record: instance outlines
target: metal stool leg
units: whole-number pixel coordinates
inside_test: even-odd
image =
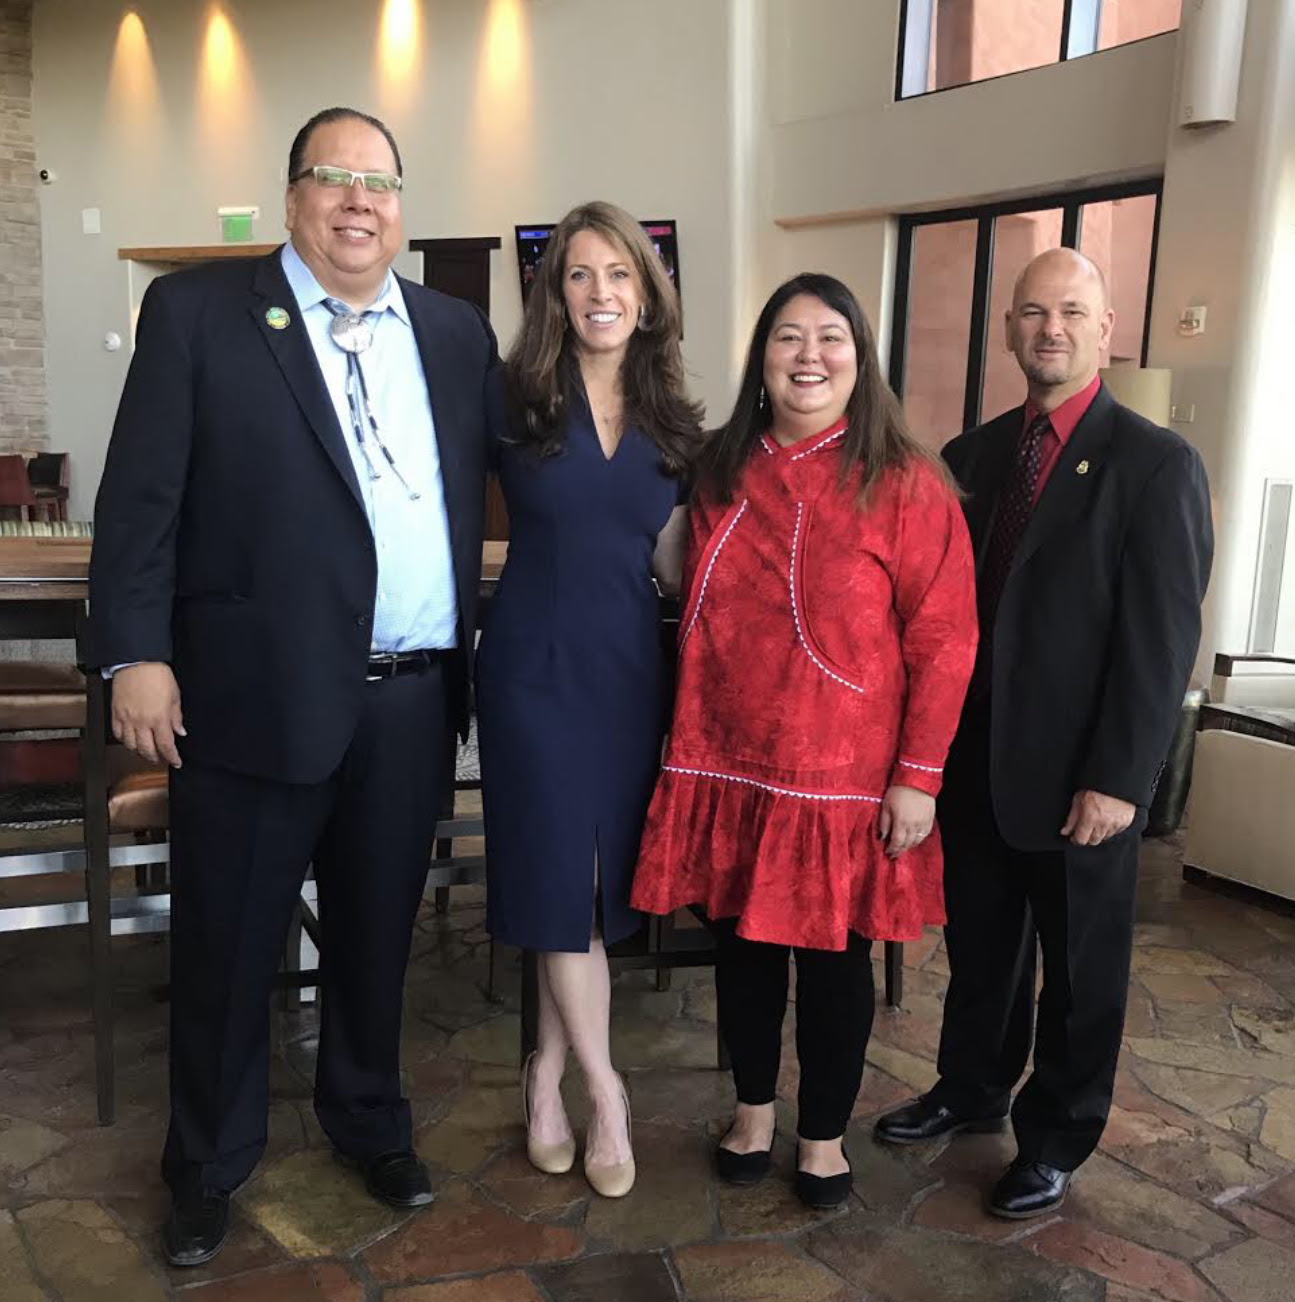
[[[111,1125],[115,1115],[115,1073],[112,954],[111,949],[111,908],[106,753],[106,689],[101,674],[87,673],[86,723],[84,737],[85,806],[83,829],[86,860],[86,885],[91,951],[92,993],[98,1121],[102,1125]]]
[[[886,941],[884,948],[884,965],[885,999],[888,1006],[897,1007],[902,1003],[903,993],[903,942]]]
[[[285,943],[283,959],[283,970],[289,974],[299,974],[301,970],[301,946],[303,931],[302,904],[299,898],[294,907]],[[286,1012],[300,1011],[301,1005],[301,985],[295,982],[289,982],[284,985],[282,990],[281,1009]]]

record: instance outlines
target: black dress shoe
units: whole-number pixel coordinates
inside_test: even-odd
[[[1036,1161],[1029,1161],[1018,1157],[1008,1168],[995,1187],[990,1200],[989,1210],[998,1217],[1009,1219],[1026,1219],[1044,1214],[1058,1208],[1065,1198],[1073,1173]]]
[[[397,1208],[411,1208],[426,1205],[433,1201],[431,1182],[426,1166],[412,1150],[400,1150],[383,1154],[367,1162],[364,1168],[365,1183],[369,1192],[380,1201]]]
[[[168,1220],[163,1232],[164,1249],[167,1261],[175,1267],[196,1267],[213,1259],[222,1247],[227,1234],[229,1198],[228,1192],[200,1190],[193,1193],[174,1196]]]
[[[717,1147],[715,1154],[716,1170],[721,1179],[735,1186],[752,1186],[759,1183],[771,1169],[772,1142],[770,1148],[740,1154],[722,1146]]]
[[[931,1100],[929,1096],[922,1096],[913,1102],[884,1115],[876,1123],[873,1131],[876,1138],[888,1143],[901,1145],[918,1143],[961,1132],[976,1133],[994,1133],[1004,1129],[1006,1116],[964,1117]]]
[[[819,1176],[797,1169],[795,1177],[795,1190],[802,1203],[814,1210],[831,1210],[839,1207],[846,1202],[853,1190],[852,1168],[845,1172],[830,1176]]]

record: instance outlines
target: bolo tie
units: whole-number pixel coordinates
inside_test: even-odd
[[[372,481],[380,480],[382,471],[370,450],[370,442],[366,429],[372,432],[372,441],[413,502],[422,496],[407,481],[382,437],[379,424],[373,411],[360,357],[373,343],[374,331],[371,321],[376,312],[355,313],[337,299],[325,298],[323,303],[332,315],[329,332],[332,340],[346,355],[348,371],[346,390],[354,434]]]

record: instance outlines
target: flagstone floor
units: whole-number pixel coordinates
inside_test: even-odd
[[[752,1191],[730,1190],[712,1178],[708,1153],[730,1106],[731,1084],[715,1070],[714,997],[709,972],[680,972],[662,994],[646,972],[618,978],[613,1015],[617,1062],[630,1076],[640,1180],[620,1203],[598,1200],[579,1177],[543,1178],[526,1165],[518,1116],[516,977],[501,1003],[486,999],[487,948],[480,892],[457,890],[449,914],[423,913],[408,982],[405,1059],[420,1151],[435,1171],[438,1201],[415,1215],[394,1215],[368,1200],[354,1172],[334,1160],[310,1112],[313,1012],[277,1013],[268,1153],[254,1179],[238,1193],[229,1244],[207,1269],[168,1272],[156,1239],[166,1203],[156,1166],[165,1116],[165,939],[118,940],[119,1118],[110,1129],[95,1126],[85,940],[77,933],[0,934],[0,1297],[6,1302],[145,1302],[182,1296],[188,1302],[726,1302],[838,1302],[1048,1302],[1275,1302],[1295,1297],[1295,925],[1293,915],[1183,883],[1173,843],[1147,843],[1132,993],[1115,1108],[1099,1154],[1083,1169],[1061,1214],[1026,1225],[993,1221],[982,1200],[1012,1151],[1007,1137],[966,1137],[922,1152],[886,1150],[871,1141],[869,1118],[931,1082],[947,967],[938,935],[908,947],[904,1008],[879,1012],[865,1086],[849,1138],[858,1194],[841,1214],[807,1213],[790,1194],[791,1142],[780,1139],[777,1174]],[[796,1068],[788,1052],[780,1092],[793,1100]],[[573,1069],[566,1092],[577,1115],[580,1089]],[[794,1133],[789,1109],[779,1133]]]

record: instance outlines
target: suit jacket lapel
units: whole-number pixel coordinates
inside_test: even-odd
[[[467,540],[462,532],[466,527],[462,505],[466,488],[455,389],[453,384],[455,341],[427,309],[428,297],[422,287],[398,277],[409,314],[430,398],[453,555],[457,570],[466,554]],[[472,562],[479,567],[479,557]],[[475,572],[470,581],[476,582]]]
[[[1020,436],[1024,408],[1018,408],[1004,414],[988,424],[975,437],[978,441],[974,459],[963,479],[962,486],[968,494],[964,507],[978,568],[990,535],[999,496]]]
[[[275,358],[308,423],[363,511],[364,502],[352,460],[304,323],[276,251],[262,260],[253,278],[253,302],[248,306],[258,328]],[[276,329],[267,324],[266,315],[272,306],[285,310],[289,318],[286,328]]]
[[[1104,470],[1105,454],[1113,433],[1115,403],[1103,385],[1071,435],[1050,475],[1019,544],[1012,569],[1022,566],[1049,539],[1067,528],[1084,513]]]

